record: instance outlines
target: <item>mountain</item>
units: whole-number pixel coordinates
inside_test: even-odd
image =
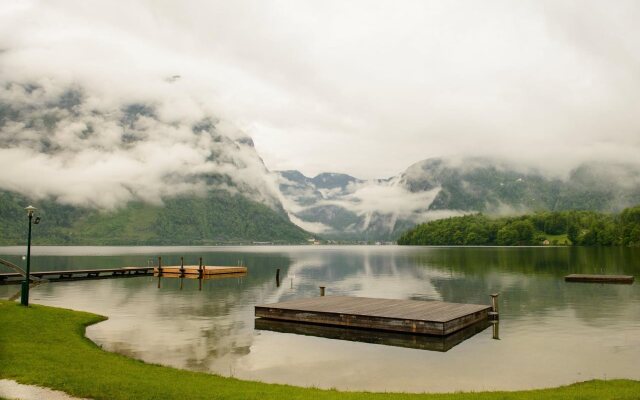
[[[430,210],[482,211],[492,214],[499,214],[511,211],[520,212],[534,210],[560,211],[565,210],[588,210],[606,212],[616,212],[640,202],[640,167],[630,164],[609,164],[597,162],[583,164],[572,170],[566,178],[548,177],[536,170],[516,168],[508,164],[484,158],[469,158],[457,161],[438,159],[429,159],[410,166],[400,177],[402,184],[414,193],[439,188],[438,194],[429,206]]]
[[[279,171],[277,177],[285,208],[294,222],[303,228],[329,239],[348,240],[368,240],[391,239],[415,224],[414,220],[422,220],[421,213],[426,212],[428,204],[435,194],[431,191],[411,193],[401,184],[397,177],[389,179],[363,180],[346,174],[334,173],[323,173],[311,178],[305,176],[298,171]]]
[[[161,206],[142,202],[132,202],[123,207],[110,211],[103,211],[93,208],[79,207],[60,204],[50,199],[35,202],[19,194],[3,191],[0,195],[0,245],[25,245],[27,234],[27,220],[24,208],[27,204],[37,205],[42,220],[33,230],[34,244],[43,245],[203,245],[226,244],[250,244],[254,242],[290,243],[305,243],[310,234],[291,223],[284,212],[277,212],[265,205],[224,191],[212,191],[205,196],[180,196],[166,199]]]
[[[329,238],[359,240],[394,240],[403,231],[419,223],[444,217],[480,212],[492,215],[512,215],[535,211],[590,210],[604,212],[618,212],[624,208],[640,203],[640,168],[632,164],[616,163],[586,163],[575,168],[565,177],[550,177],[534,169],[525,169],[499,161],[485,158],[446,159],[432,158],[413,164],[399,175],[386,179],[364,180],[342,174],[322,174],[310,179],[297,171],[279,172],[279,186],[285,200],[285,206],[300,226]]]
[[[149,93],[121,88],[88,87],[44,79],[40,82],[7,82],[0,80],[0,207],[0,244],[19,244],[25,242],[23,207],[30,203],[42,209],[41,244],[183,244],[272,242],[301,243],[310,236],[305,230],[329,239],[360,240],[395,240],[404,230],[424,221],[482,211],[487,214],[508,215],[540,210],[572,210],[617,211],[640,202],[640,171],[635,165],[591,163],[578,166],[565,177],[551,177],[536,171],[485,158],[446,159],[434,158],[415,163],[398,175],[387,178],[364,180],[346,174],[326,172],[310,178],[295,170],[272,173],[267,169],[248,136],[216,116],[198,100],[179,90],[180,80],[160,80]]]
[[[303,243],[310,235],[290,221],[279,199],[280,195],[269,172],[258,155],[250,138],[189,99],[166,96],[147,98],[143,95],[110,96],[76,85],[60,85],[46,80],[42,83],[3,82],[0,86],[0,159],[4,165],[0,173],[0,245],[24,244],[26,236],[25,205],[32,204],[41,210],[42,223],[34,229],[34,241],[39,244],[98,244],[121,245],[250,243],[255,242]],[[171,94],[173,83],[161,82],[162,89]]]

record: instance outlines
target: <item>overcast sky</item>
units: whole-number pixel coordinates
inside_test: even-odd
[[[77,83],[116,96],[167,95],[166,91],[157,92],[153,83],[180,74],[175,90],[189,93],[197,104],[249,133],[270,170],[298,169],[310,176],[323,171],[345,172],[363,178],[395,176],[412,163],[429,157],[472,155],[497,156],[562,172],[580,161],[596,159],[636,162],[640,153],[640,7],[639,1],[328,1],[152,1],[80,1],[5,1],[0,4],[0,70],[3,80],[51,79]],[[191,105],[175,101],[176,109]]]

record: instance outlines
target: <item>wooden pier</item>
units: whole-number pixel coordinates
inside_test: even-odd
[[[265,318],[256,318],[255,323],[255,329],[268,331],[326,338],[383,345],[432,351],[445,352],[466,340],[483,331],[492,324],[487,320],[480,321],[447,336],[419,335],[407,333],[372,330],[305,323],[280,320],[272,320]]]
[[[631,284],[634,282],[634,276],[626,275],[608,275],[586,274],[572,274],[565,276],[565,282],[578,282],[601,283]]]
[[[201,277],[205,279],[209,279],[215,276],[227,276],[246,275],[247,271],[247,268],[243,266],[204,266],[200,267],[199,265],[186,265],[184,266],[162,266],[161,268],[155,267],[153,269],[154,276],[171,277],[181,277],[196,278]]]
[[[338,326],[410,333],[415,334],[448,335],[481,321],[487,320],[491,306],[487,305],[465,304],[436,301],[401,300],[355,297],[341,296],[323,296],[255,306],[255,316],[270,319]]]
[[[95,279],[104,279],[118,277],[129,277],[149,275],[153,274],[153,267],[126,267],[122,268],[85,269],[75,270],[41,271],[29,273],[31,276],[52,282],[63,281],[69,281]],[[19,284],[25,279],[20,273],[14,272],[9,273],[0,273],[0,284]]]

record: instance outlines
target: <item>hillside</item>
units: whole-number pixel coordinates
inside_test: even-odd
[[[395,240],[402,232],[418,223],[453,216],[480,212],[493,216],[516,215],[538,211],[588,210],[602,212],[619,212],[626,207],[640,203],[640,168],[632,164],[592,163],[579,165],[564,176],[548,176],[534,169],[525,169],[494,160],[483,158],[448,159],[434,158],[413,164],[399,175],[386,179],[364,180],[342,174],[321,174],[311,179],[296,171],[280,172],[280,189],[286,201],[286,209],[300,220],[298,224],[308,230],[322,234],[327,238],[361,240]]]
[[[23,208],[30,203],[41,210],[42,222],[34,231],[34,242],[38,244],[105,244],[113,245],[250,243],[255,242],[302,243],[309,235],[289,221],[269,172],[256,151],[251,138],[234,127],[220,120],[207,109],[201,109],[189,98],[173,98],[176,81],[163,81],[159,83],[166,95],[158,97],[133,96],[129,99],[105,96],[99,91],[74,84],[53,85],[46,82],[8,82],[0,86],[0,160],[4,173],[0,175],[0,245],[24,244],[26,237],[26,219]]]
[[[483,158],[469,158],[456,161],[436,158],[423,161],[410,166],[400,177],[401,182],[412,192],[417,192],[439,188],[438,194],[429,206],[429,210],[454,210],[487,212],[494,214],[504,213],[510,210],[519,211],[548,210],[552,211],[573,210],[589,210],[607,212],[615,212],[640,202],[640,168],[634,165],[621,163],[587,163],[577,166],[564,178],[547,176],[534,169],[524,169],[494,160]]]
[[[249,200],[242,196],[220,191],[211,191],[206,197],[184,196],[166,199],[163,205],[153,205],[141,202],[132,202],[113,211],[99,211],[95,209],[62,205],[52,200],[33,202],[18,194],[4,191],[0,193],[0,245],[23,245],[26,241],[27,218],[23,207],[31,203],[38,207],[42,222],[33,229],[34,244],[45,245],[200,245],[227,244],[250,244],[255,241],[279,243],[304,243],[310,235],[291,223],[283,212],[277,212],[262,204]]]
[[[543,212],[515,217],[492,218],[479,214],[448,218],[421,224],[402,234],[398,240],[398,244],[405,245],[568,245],[597,246],[619,246],[640,247],[640,206],[624,209],[620,214],[610,214],[586,211]]]

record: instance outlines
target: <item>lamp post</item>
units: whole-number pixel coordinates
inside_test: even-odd
[[[25,208],[28,214],[29,223],[28,230],[27,255],[26,273],[24,281],[22,282],[21,299],[21,303],[24,307],[29,305],[29,296],[30,274],[30,251],[31,243],[32,221],[34,213],[37,209],[31,205]],[[36,218],[35,224],[39,223],[39,218]]]

